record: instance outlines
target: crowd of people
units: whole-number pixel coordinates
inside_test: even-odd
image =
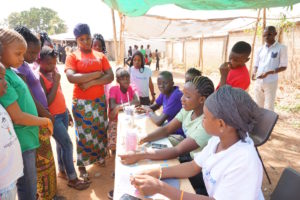
[[[127,54],[127,59],[125,59],[125,64],[130,65],[129,63],[134,54],[138,51],[143,54],[144,60],[144,64],[149,66],[149,68],[151,64],[153,59],[155,59],[156,63],[156,71],[159,71],[160,67],[159,63],[160,61],[160,54],[156,48],[155,52],[151,52],[151,49],[149,44],[148,44],[146,49],[145,50],[143,45],[140,46],[140,50],[138,49],[138,45],[134,45],[134,46],[133,50],[131,46],[130,45]]]
[[[250,83],[250,76],[246,65],[251,52],[251,46],[245,41],[238,42],[232,47],[228,61],[220,65],[220,82],[216,88],[211,80],[195,68],[190,68],[185,75],[185,82],[182,92],[174,81],[172,73],[168,71],[159,72],[157,83],[160,94],[156,96],[152,79],[152,71],[147,65],[151,56],[150,44],[146,48],[134,46],[134,49],[128,48],[129,68],[118,68],[114,73],[107,58],[105,42],[101,34],[96,34],[92,37],[88,24],[78,24],[73,30],[78,48],[65,57],[65,73],[69,82],[74,85],[72,105],[72,112],[68,111],[60,81],[61,76],[56,67],[58,54],[46,32],[36,35],[24,26],[17,26],[15,30],[0,28],[0,178],[0,200],[14,200],[18,194],[18,200],[53,199],[64,199],[57,195],[57,177],[67,180],[67,185],[76,190],[83,190],[89,188],[92,180],[86,167],[93,164],[105,166],[105,159],[109,151],[115,154],[116,148],[118,114],[127,104],[141,106],[149,118],[159,127],[140,140],[140,144],[167,137],[174,147],[157,150],[150,150],[142,152],[131,152],[119,155],[123,164],[128,165],[144,159],[161,160],[179,158],[181,165],[148,170],[131,177],[131,183],[141,194],[148,195],[160,193],[172,199],[264,199],[261,189],[262,181],[262,166],[252,141],[249,136],[261,112],[262,107],[273,110],[277,87],[278,73],[285,70],[287,65],[287,56],[286,47],[275,41],[276,29],[269,25],[264,31],[265,45],[257,52],[253,79],[257,79],[255,101],[247,93]],[[161,181],[164,178],[189,178],[197,194],[192,194],[176,189]],[[73,145],[68,132],[68,126],[75,124],[78,176],[73,161]],[[55,139],[58,166],[56,170],[50,139],[51,135]],[[117,84],[109,88],[105,87],[115,79]],[[161,114],[154,112],[162,107]],[[113,198],[112,190],[108,197]]]

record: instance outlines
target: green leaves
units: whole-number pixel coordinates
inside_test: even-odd
[[[53,34],[57,34],[67,32],[67,27],[64,21],[58,16],[57,12],[53,10],[48,8],[43,7],[41,8],[31,8],[30,10],[18,12],[14,12],[10,14],[6,20],[8,24],[9,28],[14,28],[19,25],[21,25],[25,26],[33,31],[37,33],[42,31],[46,31],[49,35]]]

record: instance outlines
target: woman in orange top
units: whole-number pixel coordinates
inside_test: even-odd
[[[78,24],[73,30],[77,42],[78,50],[69,55],[68,56],[66,62],[66,74],[69,82],[74,84],[73,97],[73,105],[72,107],[75,124],[77,139],[77,165],[79,166],[80,176],[84,178],[88,178],[88,175],[85,166],[98,162],[102,162],[106,155],[107,135],[106,136],[107,122],[106,100],[104,93],[104,85],[113,81],[114,77],[109,62],[103,53],[92,50],[92,42],[90,30],[87,24]]]

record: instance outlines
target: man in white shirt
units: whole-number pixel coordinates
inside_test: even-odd
[[[286,70],[288,62],[287,47],[277,42],[275,38],[277,34],[275,26],[269,26],[264,29],[263,36],[266,44],[259,49],[256,56],[255,61],[255,65],[254,70],[252,76],[252,80],[257,79],[255,85],[255,98],[256,102],[259,106],[270,110],[274,110],[274,106],[276,94],[278,83],[278,73]]]

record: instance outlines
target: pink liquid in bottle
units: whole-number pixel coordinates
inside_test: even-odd
[[[131,129],[132,130],[128,130],[126,136],[126,151],[135,151],[137,148],[137,135],[135,131]]]

